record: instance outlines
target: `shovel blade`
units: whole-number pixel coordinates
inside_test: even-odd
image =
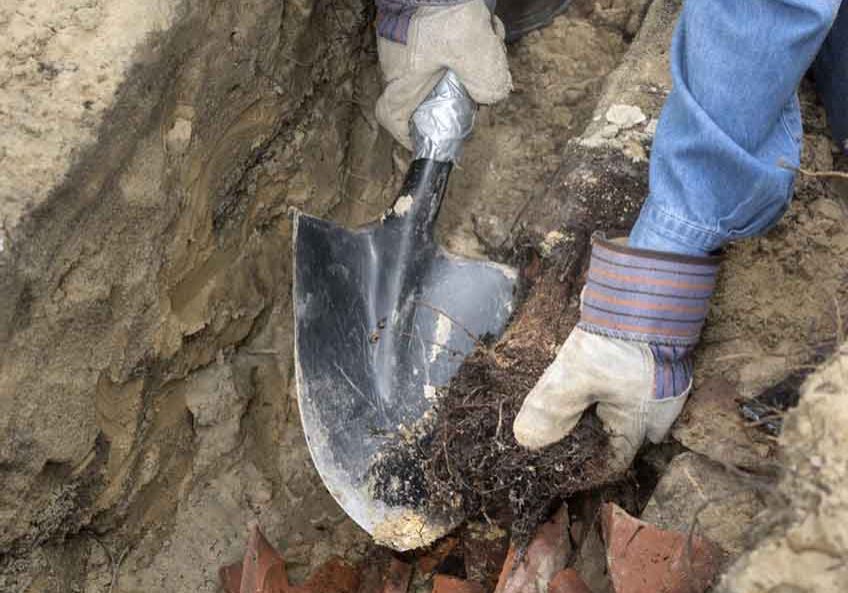
[[[369,472],[386,448],[396,446],[390,437],[413,427],[432,409],[438,388],[445,387],[483,335],[501,335],[512,312],[516,272],[504,265],[455,257],[435,246],[430,229],[420,221],[432,221],[439,202],[427,202],[427,196],[444,190],[432,187],[415,195],[415,206],[399,214],[398,202],[381,221],[358,230],[348,230],[327,221],[299,213],[294,214],[294,263],[295,355],[298,401],[302,422],[313,461],[330,493],[354,520],[380,543],[402,551],[429,544],[452,528],[449,520],[429,514],[424,499],[387,500],[376,493],[369,480]]]

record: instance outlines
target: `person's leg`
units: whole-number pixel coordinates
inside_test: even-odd
[[[786,168],[799,165],[801,125],[796,93],[800,80],[814,60],[835,19],[841,0],[689,0],[685,5],[673,40],[671,62],[673,87],[663,111],[653,144],[650,169],[650,194],[630,236],[631,247],[696,255],[715,251],[733,239],[752,236],[764,232],[780,218],[792,195],[794,174]]]
[[[824,102],[832,132],[833,138],[841,147],[844,153],[848,154],[848,2],[842,6],[832,29],[822,46],[815,64],[815,70],[816,86]]]

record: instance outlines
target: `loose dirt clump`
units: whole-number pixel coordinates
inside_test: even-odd
[[[431,454],[427,464],[427,473],[436,501],[454,501],[459,494],[465,515],[492,515],[511,524],[512,535],[519,543],[526,540],[547,514],[555,500],[602,484],[610,480],[605,467],[606,436],[594,416],[588,414],[568,438],[540,451],[529,451],[518,444],[512,433],[512,425],[524,398],[553,359],[559,345],[579,318],[578,310],[571,298],[580,270],[574,252],[565,257],[561,252],[547,261],[532,260],[529,267],[544,268],[506,336],[492,347],[480,349],[466,361],[456,378],[450,384],[438,410]]]
[[[418,438],[400,442],[400,446],[375,467],[376,491],[387,503],[400,504],[426,500],[432,514],[468,517],[484,516],[510,529],[514,541],[522,546],[549,512],[555,500],[608,483],[612,477],[605,465],[607,440],[598,420],[588,413],[569,437],[540,451],[530,451],[520,446],[512,435],[512,424],[523,400],[554,357],[559,346],[579,318],[576,295],[586,242],[558,235],[549,257],[542,259],[533,252],[524,271],[525,280],[532,284],[506,335],[495,344],[482,344],[465,362],[439,400],[433,418],[420,428]],[[401,489],[387,483],[390,477],[403,477]]]

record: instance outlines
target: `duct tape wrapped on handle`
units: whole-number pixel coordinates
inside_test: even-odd
[[[410,131],[413,143],[415,159],[428,159],[440,162],[456,162],[461,155],[463,143],[471,133],[477,106],[470,97],[456,74],[450,69],[415,111],[410,121]]]

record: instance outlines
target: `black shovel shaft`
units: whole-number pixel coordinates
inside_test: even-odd
[[[395,215],[412,214],[404,217],[407,224],[414,226],[416,235],[432,237],[432,231],[440,209],[441,203],[446,191],[450,173],[452,169],[452,163],[446,162],[439,162],[427,159],[418,159],[411,162],[399,194],[391,208],[390,213]]]

